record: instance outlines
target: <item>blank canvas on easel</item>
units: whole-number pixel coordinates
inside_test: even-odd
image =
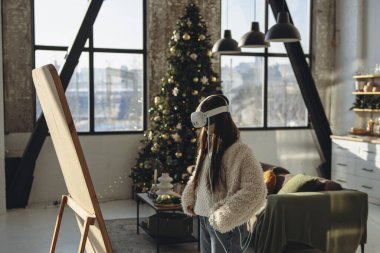
[[[68,191],[68,194],[74,202],[89,213],[95,216],[95,224],[90,227],[86,243],[86,253],[97,252],[95,253],[112,252],[111,246],[102,215],[86,162],[69,108],[60,79],[54,65],[47,65],[42,67],[34,69],[32,73],[36,90],[49,130]],[[78,226],[83,227],[83,222],[77,213]]]

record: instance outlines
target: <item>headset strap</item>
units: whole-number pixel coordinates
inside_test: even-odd
[[[220,106],[222,107],[218,107],[208,111],[203,114],[207,117],[211,117],[220,113],[224,112],[228,112],[229,110],[228,111],[228,106]]]

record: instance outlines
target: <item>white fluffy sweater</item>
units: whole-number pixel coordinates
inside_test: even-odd
[[[237,141],[226,150],[222,159],[222,167],[221,176],[226,179],[226,188],[222,187],[218,187],[214,192],[214,198],[217,200],[213,208],[210,209],[208,217],[211,225],[217,230],[222,233],[230,231],[234,228],[243,224],[249,221],[254,221],[256,212],[260,210],[265,204],[267,189],[264,182],[262,169],[260,164],[255,157],[251,149],[246,145]],[[193,182],[195,171],[194,171],[185,188],[182,195],[182,203],[183,209],[186,214],[191,215],[187,210],[188,205],[194,207],[196,199],[196,190]],[[199,163],[199,156],[196,162]]]

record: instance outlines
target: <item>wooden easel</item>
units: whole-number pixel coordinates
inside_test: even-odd
[[[58,237],[64,209],[66,205],[70,207],[84,222],[84,224],[81,230],[81,234],[82,234],[79,247],[77,252],[79,253],[83,253],[85,249],[85,246],[90,226],[90,225],[94,225],[96,218],[95,216],[89,213],[85,210],[73,200],[70,196],[64,195],[63,194],[56,223],[50,250],[50,253],[54,253],[55,251],[57,241]]]
[[[81,238],[78,253],[83,253],[85,249],[87,253],[112,253],[112,249],[101,211],[83,152],[79,140],[75,127],[58,73],[53,65],[48,65],[32,70],[33,79],[36,90],[50,133],[51,138],[54,146],[69,194],[62,196],[62,200],[57,218],[50,250],[50,253],[55,251],[63,214],[66,204],[74,211],[81,234]]]

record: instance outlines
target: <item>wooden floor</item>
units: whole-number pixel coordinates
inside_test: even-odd
[[[49,252],[51,238],[58,210],[56,206],[35,205],[24,209],[10,210],[4,215],[0,215],[0,253],[19,253],[23,252],[34,253],[40,253]],[[72,213],[68,208],[64,215],[56,251],[58,253],[76,252],[79,242],[79,232]],[[136,204],[134,200],[120,200],[101,203],[102,212],[105,219],[132,218],[136,217]],[[369,204],[368,234],[368,243],[366,244],[365,253],[380,253],[380,206]],[[152,215],[154,211],[143,204],[140,209],[140,216],[145,217]],[[357,253],[361,251],[357,249]]]

